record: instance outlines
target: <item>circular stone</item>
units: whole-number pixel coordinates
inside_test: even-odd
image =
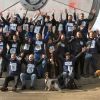
[[[47,2],[49,0],[20,0],[21,4],[28,10],[33,11],[38,10],[44,6]]]

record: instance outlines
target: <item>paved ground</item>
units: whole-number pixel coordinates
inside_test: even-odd
[[[15,93],[13,92],[5,92],[7,93],[0,92],[0,100],[99,100],[100,96],[100,84],[93,84],[91,85],[87,85],[83,87],[79,90],[67,90],[62,93],[60,92],[47,92],[43,91],[45,92],[41,91],[27,91]]]

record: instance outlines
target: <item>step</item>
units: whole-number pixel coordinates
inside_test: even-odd
[[[100,79],[98,78],[89,77],[87,78],[81,77],[81,79],[79,80],[75,80],[76,84],[81,85],[82,85],[95,84],[100,83]]]
[[[79,80],[75,80],[76,84],[79,86],[87,85],[91,84],[95,84],[100,83],[100,79],[98,78],[88,77],[90,78],[83,78],[83,77]],[[35,88],[38,90],[44,90],[45,86],[44,79],[37,79],[35,83]],[[5,78],[0,78],[0,86],[2,86],[4,82]],[[30,80],[28,80],[26,84],[27,84],[27,88],[29,88],[30,84]],[[13,86],[13,82],[11,82],[10,81],[9,86]],[[19,85],[20,88],[21,84],[21,82]]]
[[[43,90],[45,87],[45,83],[44,79],[37,79],[35,83],[35,88],[38,90]],[[0,86],[2,86],[5,80],[5,78],[0,78]],[[28,89],[30,86],[30,80],[27,80],[26,83]],[[14,81],[11,81],[9,84],[9,86],[13,86],[14,85]],[[19,86],[17,87],[21,87],[21,82],[19,82]]]

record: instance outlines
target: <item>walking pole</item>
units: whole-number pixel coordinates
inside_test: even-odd
[[[28,11],[28,10],[27,8],[25,15],[26,18]]]
[[[14,6],[18,4],[19,3],[21,2],[19,1],[15,3],[2,11],[0,13],[2,13]]]

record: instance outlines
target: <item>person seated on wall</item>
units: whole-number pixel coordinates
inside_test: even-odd
[[[68,52],[65,54],[66,58],[65,58],[63,66],[63,72],[58,78],[59,83],[61,88],[67,88],[72,89],[77,88],[77,87],[74,81],[74,68],[76,59],[84,53],[86,49],[84,47],[81,52],[78,54],[76,55],[78,56],[72,57],[70,52]]]
[[[13,86],[12,91],[16,91],[19,80],[20,70],[21,66],[20,68],[20,63],[17,59],[16,54],[11,54],[11,57],[9,61],[8,68],[8,75],[5,79],[4,83],[1,89],[1,91],[8,91],[8,87],[7,89],[8,85],[8,83],[13,80],[15,81],[14,84],[14,88]]]
[[[36,67],[34,63],[34,55],[32,54],[30,54],[27,62],[26,63],[25,69],[20,75],[20,79],[22,84],[21,89],[21,90],[25,90],[26,88],[26,80],[30,80],[31,79],[30,89],[34,90],[32,89],[34,89],[34,85],[36,78]]]

